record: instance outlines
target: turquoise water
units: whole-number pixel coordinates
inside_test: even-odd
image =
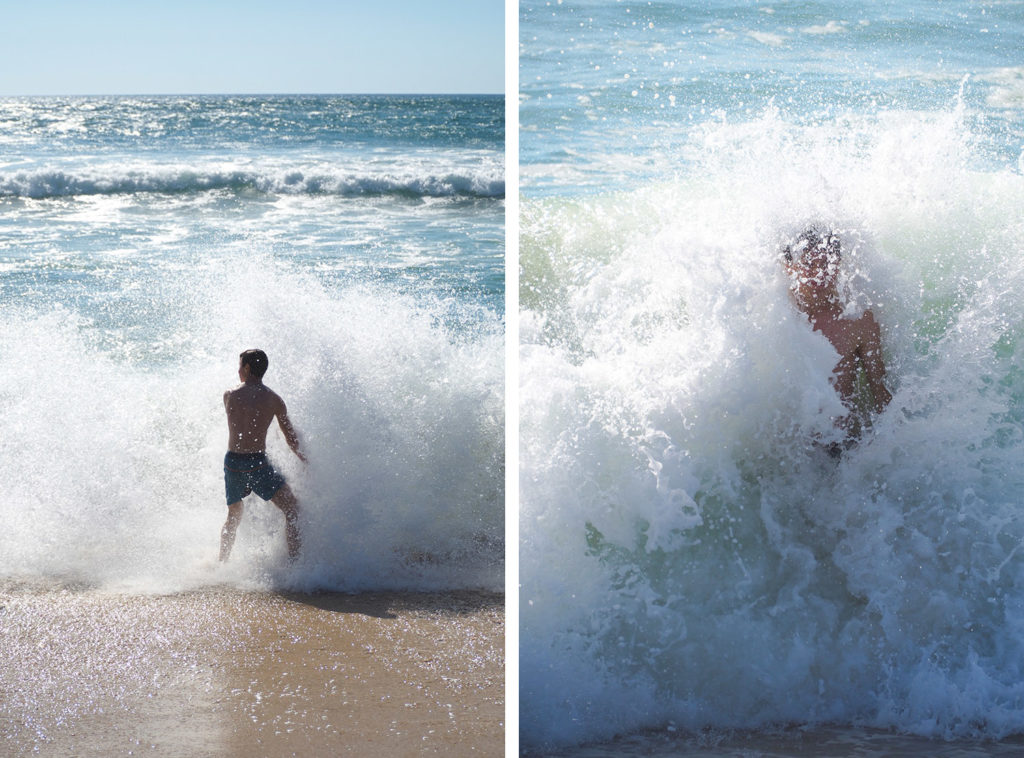
[[[207,581],[223,517],[221,460],[226,442],[221,393],[236,381],[237,354],[248,347],[261,346],[271,355],[267,383],[284,395],[312,462],[301,470],[275,432],[268,444],[305,506],[307,554],[298,568],[283,570],[280,513],[253,503],[240,532],[239,557],[220,579],[239,584],[337,588],[502,587],[503,515],[504,101],[502,97],[292,96],[30,98],[0,99],[0,414],[5,427],[0,460],[11,476],[1,510],[6,526],[0,541],[0,574],[174,590]]]
[[[1024,167],[1024,76],[1017,54],[1024,43],[1024,5],[1017,3],[885,4],[549,2],[520,4],[521,151],[520,313],[521,740],[534,752],[647,732],[684,735],[733,729],[756,736],[781,726],[877,729],[941,740],[1001,739],[1024,731],[1021,486],[1024,481],[1024,374],[1021,370]],[[836,464],[815,444],[836,434],[830,418],[843,410],[829,380],[837,355],[792,307],[778,255],[781,244],[809,222],[828,225],[844,240],[843,292],[852,311],[870,308],[880,322],[892,402],[857,447]]]

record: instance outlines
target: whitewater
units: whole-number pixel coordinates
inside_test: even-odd
[[[1020,493],[1024,478],[1024,373],[1021,369],[1024,267],[1021,76],[1006,57],[1024,38],[1020,4],[867,9],[823,4],[735,6],[566,2],[524,4],[521,13],[521,219],[520,320],[521,740],[528,751],[598,742],[634,754],[668,754],[743,733],[754,751],[782,730],[871,730],[943,740],[1000,740],[1024,733],[1024,559]],[[869,307],[880,323],[891,405],[838,462],[822,451],[843,408],[829,380],[838,355],[793,306],[780,256],[782,246],[809,223],[832,228],[843,241],[842,293],[853,313]],[[848,741],[870,753],[874,731]],[[932,743],[905,749],[938,755]]]

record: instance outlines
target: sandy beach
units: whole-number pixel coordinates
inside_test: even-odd
[[[504,598],[500,595],[470,592],[357,594],[287,594],[215,588],[170,595],[127,595],[88,589],[8,585],[0,587],[0,755],[106,756],[129,755],[188,756],[394,755],[502,755],[504,750]]]

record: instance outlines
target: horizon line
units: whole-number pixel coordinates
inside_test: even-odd
[[[246,92],[169,92],[73,93],[42,93],[32,94],[28,93],[12,94],[0,93],[0,98],[59,97],[187,97],[206,96],[233,97],[246,96],[263,97],[286,96],[360,96],[380,97],[387,96],[412,97],[445,97],[468,96],[472,97],[495,96],[505,96],[505,92],[386,92],[341,92],[313,91]]]

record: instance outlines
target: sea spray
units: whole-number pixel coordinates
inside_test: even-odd
[[[1024,578],[1020,495],[1024,465],[1021,355],[1024,236],[1019,214],[1024,188],[1019,172],[992,165],[983,136],[956,105],[946,110],[846,113],[809,120],[772,105],[750,119],[725,116],[686,130],[685,173],[571,198],[548,197],[523,200],[521,298],[521,722],[526,746],[595,740],[644,728],[763,728],[783,723],[857,723],[939,737],[1000,737],[1024,729],[1020,585]],[[779,256],[781,241],[808,221],[830,225],[844,242],[843,294],[852,309],[871,308],[880,322],[892,402],[855,447],[836,462],[823,449],[837,434],[831,420],[843,410],[828,378],[839,356],[792,306]]]
[[[0,341],[4,469],[11,472],[4,501],[3,573],[54,576],[77,581],[178,587],[217,579],[211,565],[224,513],[221,461],[227,438],[220,393],[236,383],[237,353],[249,346],[262,346],[272,358],[267,383],[285,397],[310,459],[308,469],[296,463],[274,427],[269,436],[270,451],[302,500],[306,556],[281,582],[308,588],[499,586],[501,574],[502,368],[499,325],[483,326],[474,334],[453,335],[443,327],[446,304],[425,302],[367,286],[328,290],[308,275],[250,256],[179,274],[176,289],[190,300],[168,323],[164,339],[174,347],[162,354],[123,350],[92,323],[58,304],[44,311],[5,307]],[[252,499],[233,562],[262,571],[281,560],[283,522],[275,508]],[[232,568],[227,576],[244,578],[252,572]]]

